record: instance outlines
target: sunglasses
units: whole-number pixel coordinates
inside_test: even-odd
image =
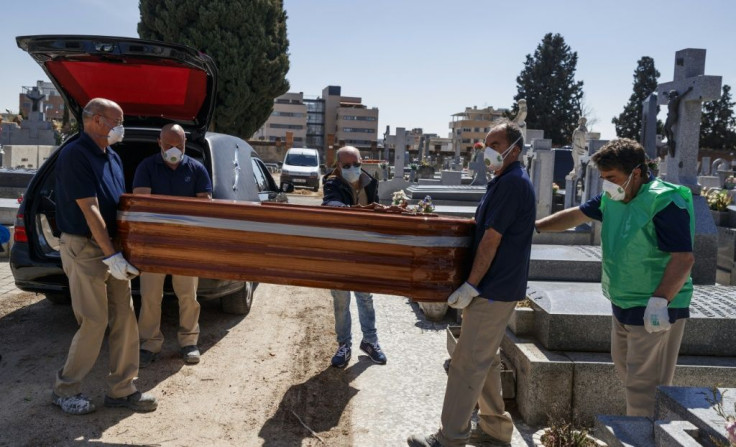
[[[362,164],[361,162],[354,162],[356,163],[348,164],[350,163],[341,165],[342,169],[350,169],[351,167],[351,166],[355,168],[360,168]]]

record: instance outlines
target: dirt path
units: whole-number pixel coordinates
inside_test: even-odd
[[[214,302],[204,304],[200,321],[202,360],[198,366],[184,366],[177,354],[176,336],[177,308],[174,301],[164,303],[163,329],[166,340],[162,354],[150,367],[141,370],[136,383],[140,390],[153,392],[159,398],[159,409],[153,414],[137,414],[124,410],[102,408],[108,352],[105,343],[96,366],[83,385],[83,392],[92,398],[99,410],[92,414],[78,417],[66,416],[49,401],[54,372],[62,366],[76,326],[70,307],[53,305],[39,296],[23,293],[0,299],[0,445],[73,445],[85,443],[100,445],[260,445],[273,446],[350,445],[350,432],[350,375],[328,367],[334,346],[332,308],[328,291],[261,284],[256,291],[253,309],[245,318],[223,314]],[[304,425],[317,432],[321,441],[307,430]]]

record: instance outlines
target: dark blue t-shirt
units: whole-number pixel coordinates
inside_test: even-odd
[[[671,203],[652,218],[657,238],[658,249],[665,252],[692,252],[692,239],[690,233],[690,216],[686,209],[682,209],[673,203]],[[643,318],[646,307],[642,306],[625,309],[619,307],[612,303],[612,313],[622,324],[637,325],[643,325]],[[600,221],[604,220],[600,207],[602,195],[599,194],[580,206],[580,210],[588,217]],[[689,319],[689,308],[668,308],[671,323],[684,317]],[[654,178],[650,177],[647,183]]]
[[[526,172],[518,162],[514,162],[499,176],[495,177],[488,183],[487,190],[480,202],[475,215],[476,222],[473,246],[473,257],[487,229],[492,228],[502,235],[501,241],[490,267],[477,287],[482,297],[497,301],[519,301],[525,297],[528,277],[530,253],[536,213],[536,204],[533,187]]]
[[[62,148],[55,165],[56,222],[58,227],[62,232],[76,235],[91,236],[90,229],[76,201],[83,198],[97,197],[100,211],[110,236],[115,235],[117,210],[120,196],[125,192],[125,183],[122,163],[119,155],[108,146],[105,153],[86,133],[82,132],[79,137]]]
[[[189,197],[196,197],[197,193],[212,192],[212,187],[210,179],[205,167],[199,162],[184,154],[182,160],[175,169],[171,169],[164,161],[160,153],[156,153],[142,161],[137,168],[134,176],[132,188],[142,187],[151,188],[151,193],[156,194]]]

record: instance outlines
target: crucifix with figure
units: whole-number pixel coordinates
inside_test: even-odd
[[[670,105],[665,131],[667,135],[669,149],[667,156],[665,178],[668,182],[677,183],[690,187],[694,193],[699,194],[697,171],[702,102],[720,98],[722,76],[704,76],[706,49],[684,49],[676,52],[673,81],[657,85],[658,105]]]

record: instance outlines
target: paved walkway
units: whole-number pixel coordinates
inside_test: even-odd
[[[13,295],[22,291],[16,288],[13,276],[7,258],[1,259],[0,257],[0,299],[1,299],[7,296]]]

